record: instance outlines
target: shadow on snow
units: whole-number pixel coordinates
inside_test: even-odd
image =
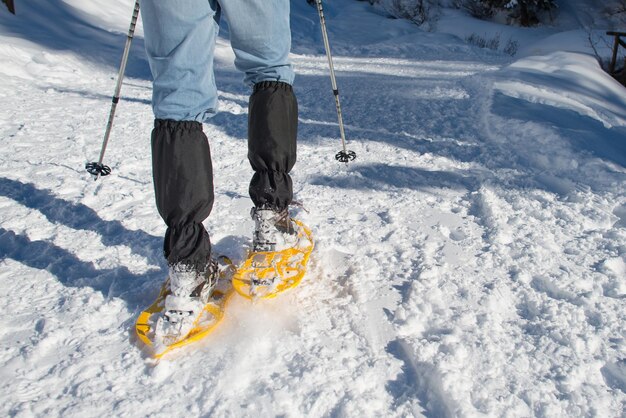
[[[350,169],[350,176],[335,177],[323,176],[318,176],[311,179],[311,184],[360,190],[384,190],[390,188],[402,188],[427,192],[428,190],[441,189],[451,189],[473,191],[479,187],[479,183],[471,172],[432,171],[412,167],[394,166],[382,164],[356,165]]]
[[[45,240],[32,240],[26,236],[0,227],[0,259],[9,258],[36,269],[46,270],[55,276],[63,285],[73,287],[90,287],[100,292],[107,298],[116,297],[125,300],[131,308],[145,307],[154,297],[167,274],[167,269],[162,250],[162,238],[151,235],[141,230],[129,230],[118,221],[109,221],[101,219],[95,211],[84,204],[69,202],[55,196],[49,191],[38,189],[34,185],[0,177],[0,196],[8,198],[28,208],[40,211],[51,223],[60,224],[76,230],[87,230],[96,232],[105,246],[127,246],[134,253],[146,258],[150,264],[159,266],[141,274],[134,274],[125,266],[103,269],[96,268],[93,263],[82,260],[67,250]],[[239,236],[226,236],[212,246],[217,255],[222,253],[240,257],[247,239]]]
[[[88,60],[108,67],[119,68],[127,34],[113,33],[88,22],[83,12],[69,5],[61,0],[46,0],[33,3],[21,2],[19,12],[16,16],[10,16],[6,14],[0,19],[0,24],[6,32],[15,36],[37,44],[47,49],[62,51],[72,51]],[[146,79],[150,79],[150,72],[145,56],[143,39],[135,37],[132,43],[126,70],[126,74],[131,77]],[[128,21],[129,26],[132,12],[132,3],[129,2]]]
[[[107,298],[118,297],[124,300],[133,308],[146,304],[146,295],[154,296],[154,287],[151,283],[158,277],[163,277],[163,273],[159,270],[153,270],[145,274],[137,275],[132,273],[125,267],[119,267],[108,269],[97,269],[92,263],[81,260],[67,250],[57,246],[50,242],[41,240],[32,241],[28,237],[0,227],[0,259],[10,258],[32,268],[49,271],[65,286],[74,287],[90,287],[100,292]]]
[[[389,342],[386,347],[387,352],[402,362],[401,372],[396,380],[389,381],[386,386],[388,392],[394,397],[395,408],[414,399],[419,402],[419,407],[415,407],[414,413],[428,417],[439,418],[451,417],[455,416],[453,408],[446,399],[446,395],[440,374],[433,365],[423,362],[415,362],[411,347],[403,339],[397,339]]]
[[[32,241],[27,237],[0,227],[0,258],[7,257],[34,268],[47,270],[56,276],[66,286],[89,286],[109,297],[120,297],[134,307],[148,300],[142,294],[148,288],[153,289],[153,281],[161,282],[165,276],[162,252],[162,239],[139,230],[128,230],[118,221],[108,221],[101,219],[94,210],[80,203],[74,203],[58,198],[48,191],[39,189],[32,185],[5,178],[0,178],[0,196],[9,198],[26,207],[40,211],[52,223],[61,224],[74,229],[94,231],[101,237],[103,244],[109,246],[124,245],[130,247],[133,252],[148,259],[149,263],[162,267],[140,275],[133,274],[125,266],[101,270],[94,267],[93,263],[82,261],[65,249],[43,240]]]
[[[616,127],[608,129],[599,121],[587,116],[583,116],[572,110],[564,109],[540,103],[532,103],[522,99],[513,98],[500,93],[495,93],[493,101],[493,112],[498,115],[526,121],[530,120],[548,124],[559,131],[562,137],[570,139],[568,143],[577,151],[588,152],[599,158],[612,162],[626,168],[626,129],[622,127]]]

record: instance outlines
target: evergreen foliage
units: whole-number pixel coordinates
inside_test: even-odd
[[[499,13],[505,13],[508,17],[508,22],[518,24],[522,26],[533,26],[539,24],[543,16],[557,8],[557,0],[453,0],[452,4],[456,7],[462,7],[475,17],[483,19],[488,19]],[[406,19],[420,25],[436,19],[439,7],[450,7],[450,1],[440,0],[365,0],[372,4],[377,4],[387,11],[391,17]]]
[[[439,0],[367,0],[372,4],[380,4],[387,12],[391,16],[395,18],[406,19],[418,25],[421,25],[427,22],[435,20],[436,11],[439,6]]]
[[[541,12],[550,11],[557,7],[556,0],[461,0],[462,7],[469,11],[473,16],[481,18],[488,18],[501,11],[508,11],[511,19],[523,26],[532,26],[538,24],[540,20],[539,17]]]

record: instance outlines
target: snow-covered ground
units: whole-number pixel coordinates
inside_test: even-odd
[[[492,26],[453,12],[443,15],[436,32],[424,32],[408,22],[383,18],[365,2],[334,0],[325,5],[350,147],[359,157],[346,166],[333,159],[340,146],[335,111],[316,12],[302,0],[292,2],[294,52],[300,108],[299,161],[294,172],[296,198],[307,206],[298,216],[314,229],[317,245],[308,274],[299,288],[274,300],[251,304],[236,296],[219,330],[190,350],[181,350],[155,365],[141,351],[131,329],[138,312],[154,299],[166,272],[160,251],[164,226],[153,204],[149,149],[151,84],[140,35],[135,41],[106,159],[114,174],[95,183],[84,170],[84,163],[97,159],[133,2],[120,0],[17,2],[17,17],[0,10],[0,220],[0,414],[4,416],[208,416],[367,417],[394,416],[623,417],[626,410],[626,90],[601,71],[579,32],[569,25],[503,32],[528,46],[515,57],[464,43],[468,34],[492,33]],[[234,68],[226,36],[217,47],[217,78],[223,111],[205,126],[215,160],[216,206],[207,223],[216,251],[241,260],[252,231],[247,194],[246,119],[248,92]]]

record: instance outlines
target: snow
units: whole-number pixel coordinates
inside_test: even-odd
[[[17,17],[0,10],[0,308],[4,314],[0,334],[0,414],[7,416],[394,416],[623,417],[626,397],[626,90],[601,71],[570,8],[564,8],[555,24],[533,29],[511,28],[474,20],[458,11],[445,11],[434,32],[425,32],[405,21],[384,18],[366,2],[335,0],[325,5],[350,149],[359,155],[356,161],[347,165],[333,161],[341,142],[316,12],[303,1],[292,2],[293,59],[298,75],[295,88],[300,102],[299,161],[293,173],[296,197],[308,209],[297,214],[312,229],[317,242],[309,270],[300,287],[276,299],[253,303],[236,296],[216,332],[192,349],[180,350],[156,364],[142,352],[131,328],[139,312],[155,299],[166,271],[161,252],[162,223],[153,202],[149,142],[152,124],[150,79],[140,32],[135,40],[105,163],[112,167],[113,175],[93,182],[82,167],[98,155],[133,4],[121,0],[55,1],[18,4]],[[210,139],[215,166],[216,204],[206,224],[217,252],[242,260],[253,228],[247,194],[246,119],[248,93],[233,65],[227,36],[218,41],[216,63],[222,111],[204,129]],[[514,57],[465,43],[471,33],[510,36],[524,46]]]

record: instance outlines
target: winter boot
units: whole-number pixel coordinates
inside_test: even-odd
[[[287,209],[280,211],[275,211],[271,209],[257,208],[251,209],[251,215],[255,222],[255,229],[253,237],[253,252],[270,252],[281,251],[294,246],[297,244],[298,238],[295,226],[291,219]]]
[[[193,328],[217,284],[219,273],[218,263],[212,259],[204,271],[198,271],[189,266],[180,264],[169,266],[169,284],[171,293],[166,297],[163,316],[158,319],[155,332],[157,338],[163,345],[171,345],[186,338],[189,333]]]

